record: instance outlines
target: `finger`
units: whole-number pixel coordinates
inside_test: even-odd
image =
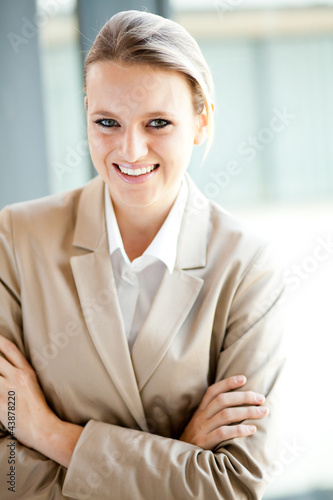
[[[5,378],[9,378],[14,368],[12,364],[7,361],[7,359],[2,356],[0,356],[0,376],[4,377]]]
[[[264,417],[269,414],[269,409],[266,407],[256,407],[251,406],[247,407],[226,408],[212,418],[206,423],[205,428],[207,433],[211,432],[220,427],[241,422],[245,420],[251,419],[259,419]]]
[[[14,366],[18,368],[24,368],[31,367],[27,361],[15,344],[0,334],[0,350],[5,356],[8,361]]]
[[[216,429],[212,432],[207,435],[202,447],[206,449],[212,450],[218,446],[221,442],[239,437],[246,437],[252,435],[257,431],[256,426],[252,425],[239,424],[237,425],[227,426],[223,426]]]
[[[202,409],[206,408],[209,403],[214,399],[215,399],[218,394],[227,392],[232,390],[243,386],[246,382],[246,377],[243,375],[237,375],[235,376],[229,377],[218,382],[210,386],[207,390],[203,398],[199,407]]]
[[[205,410],[206,412],[206,416],[208,419],[224,409],[224,408],[233,407],[244,405],[260,405],[264,403],[265,399],[264,395],[250,391],[238,391],[236,392],[220,393],[208,404]]]

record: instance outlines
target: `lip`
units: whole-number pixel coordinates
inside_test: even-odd
[[[113,166],[118,176],[125,182],[131,184],[140,184],[145,182],[149,180],[152,176],[156,174],[159,169],[160,164],[152,164],[154,163],[146,164],[140,164],[130,165],[121,163],[121,164],[112,163]],[[134,170],[141,168],[146,168],[153,165],[159,165],[154,170],[148,173],[137,176],[130,176],[126,174],[122,173],[118,167],[118,165],[122,166],[122,167]]]

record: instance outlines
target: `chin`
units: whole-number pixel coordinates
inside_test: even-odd
[[[161,198],[156,192],[155,194],[144,192],[138,193],[140,192],[129,192],[127,189],[127,192],[121,192],[114,189],[114,185],[108,185],[109,191],[111,194],[111,198],[123,205],[127,205],[133,207],[145,207],[149,206],[153,204]]]

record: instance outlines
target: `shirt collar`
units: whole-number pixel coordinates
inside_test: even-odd
[[[140,271],[143,263],[148,264],[157,259],[163,262],[167,267],[170,273],[172,273],[175,265],[177,250],[177,244],[181,225],[188,194],[188,186],[185,178],[183,178],[180,190],[174,203],[165,221],[152,242],[142,255],[132,262],[129,260],[124,248],[121,236],[108,189],[105,183],[105,215],[110,254],[111,256],[118,248],[126,264]]]

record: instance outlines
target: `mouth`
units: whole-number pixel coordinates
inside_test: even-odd
[[[118,164],[115,163],[113,164],[121,173],[130,177],[139,177],[152,172],[158,168],[160,164],[155,164],[139,167],[141,168],[130,168],[122,166]]]

